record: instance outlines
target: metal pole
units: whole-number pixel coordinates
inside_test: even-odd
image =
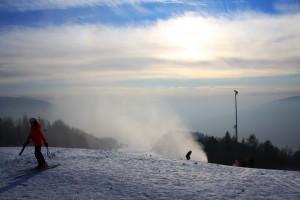
[[[235,108],[236,122],[234,127],[235,129],[236,142],[235,143],[235,160],[238,160],[237,150],[238,146],[238,131],[237,116],[237,97],[238,91],[234,90],[235,94]]]
[[[236,118],[235,131],[236,139],[236,143],[238,143],[238,130],[237,115],[237,97],[236,97],[238,93],[238,91],[234,90],[235,94],[235,110]]]

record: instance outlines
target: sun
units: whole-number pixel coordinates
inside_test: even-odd
[[[213,25],[210,24],[207,19],[201,17],[191,16],[186,16],[184,17],[175,19],[170,21],[165,28],[164,32],[163,32],[166,44],[169,46],[168,52],[166,54],[168,58],[174,59],[174,58],[188,61],[205,60],[210,58],[212,53],[211,51],[211,47],[209,46],[212,42],[214,36]]]

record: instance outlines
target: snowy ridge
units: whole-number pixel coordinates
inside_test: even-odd
[[[1,169],[0,178],[0,199],[118,199],[300,199],[300,172],[241,168],[211,164],[202,162],[182,159],[170,159],[149,153],[134,153],[79,149],[50,148],[57,156],[52,159],[47,159],[49,164],[60,163],[59,167],[37,173],[29,174],[18,179],[12,179],[18,170],[27,168],[36,165],[32,147],[28,147],[22,156],[18,156],[20,148],[0,148],[1,159],[0,164]]]

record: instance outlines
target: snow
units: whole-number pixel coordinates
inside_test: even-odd
[[[2,147],[0,151],[1,158],[0,163],[1,170],[0,179],[0,199],[115,199],[236,199],[300,199],[300,172],[242,168],[212,164],[203,162],[183,159],[170,159],[149,152],[137,153],[81,149],[49,148],[57,156],[52,159],[47,158],[48,164],[61,163],[59,167],[35,173],[31,173],[17,179],[13,179],[20,170],[36,165],[33,147],[27,147],[22,156],[17,156],[22,147]]]

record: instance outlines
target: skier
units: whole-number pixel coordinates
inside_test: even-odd
[[[41,151],[41,147],[43,143],[47,148],[48,146],[48,144],[44,135],[41,130],[41,124],[34,118],[30,118],[29,123],[30,121],[31,127],[30,133],[29,135],[24,145],[25,145],[29,144],[30,140],[31,139],[35,147],[35,156],[37,160],[38,164],[36,168],[39,169],[40,169],[44,168],[48,166]]]
[[[187,160],[190,160],[190,156],[192,152],[193,151],[189,151],[186,155]]]

